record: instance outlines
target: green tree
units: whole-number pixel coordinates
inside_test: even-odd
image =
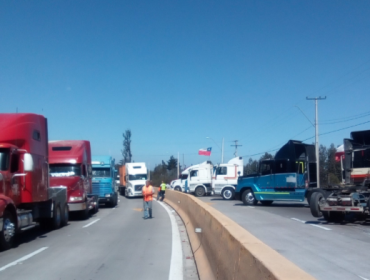
[[[169,160],[167,162],[167,169],[169,170],[173,170],[173,169],[177,170],[177,159],[172,156],[171,156]]]
[[[124,137],[123,144],[123,150],[121,150],[123,158],[122,163],[121,161],[119,162],[123,165],[126,163],[130,163],[132,159],[131,146],[131,130],[129,129],[124,132],[123,134],[123,139]]]

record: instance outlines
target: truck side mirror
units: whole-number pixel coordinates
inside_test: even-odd
[[[24,156],[24,169],[25,173],[27,171],[33,171],[34,169],[34,164],[33,159],[31,154],[27,153],[25,153]]]

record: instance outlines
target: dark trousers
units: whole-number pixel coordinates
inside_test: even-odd
[[[160,199],[162,202],[165,197],[165,192],[166,191],[162,190],[159,192]]]

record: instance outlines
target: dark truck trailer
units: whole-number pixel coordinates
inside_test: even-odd
[[[342,170],[344,185],[318,189],[312,194],[310,202],[311,213],[315,217],[323,217],[330,222],[341,222],[348,218],[362,219],[369,217],[370,211],[370,129],[363,131],[359,131],[351,132],[351,139],[344,139],[344,151],[339,158],[342,163]]]

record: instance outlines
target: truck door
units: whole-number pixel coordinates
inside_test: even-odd
[[[189,189],[190,191],[194,191],[194,190],[197,185],[199,180],[198,175],[198,170],[191,170],[189,173],[189,177],[188,181],[189,179],[188,185],[189,183]]]
[[[220,166],[219,168],[218,166],[215,172],[215,175],[213,183],[214,189],[215,187],[215,192],[217,193],[221,192],[221,189],[225,186],[227,182],[225,178],[227,175],[227,167],[225,166]]]
[[[275,186],[274,182],[273,165],[273,161],[262,161],[260,164],[259,172],[259,176],[256,183],[259,189],[257,192],[255,192],[257,200],[273,200],[274,198],[274,190]]]

